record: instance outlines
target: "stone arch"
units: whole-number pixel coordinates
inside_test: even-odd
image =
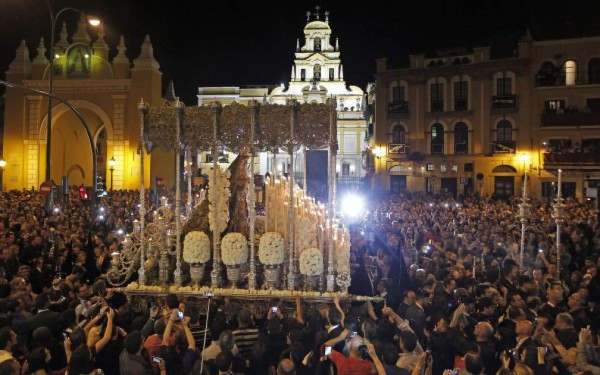
[[[517,173],[517,172],[516,168],[512,167],[513,166],[503,164],[503,165],[496,166],[492,171],[492,173]]]
[[[102,127],[105,127],[107,132],[107,140],[113,140],[114,135],[112,122],[109,116],[105,110],[97,104],[84,100],[71,100],[70,102],[76,109],[85,109],[89,110],[95,114],[101,119],[103,124]],[[52,127],[54,127],[58,119],[65,113],[71,111],[71,109],[63,103],[61,103],[52,108],[52,114],[53,118],[52,123]],[[42,120],[39,130],[38,138],[42,144],[46,142],[46,132],[48,117],[47,119],[47,113]]]
[[[401,165],[397,165],[390,167],[388,170],[388,172],[398,172],[403,173],[410,172],[410,170],[407,166]]]
[[[81,165],[77,164],[72,164],[67,170],[66,174],[70,181],[71,179],[71,173],[75,172],[79,172],[81,176],[81,179],[85,180],[85,171]]]

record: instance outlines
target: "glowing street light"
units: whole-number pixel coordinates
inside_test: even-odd
[[[342,200],[342,206],[341,208],[343,213],[350,218],[357,218],[361,216],[364,212],[364,201],[362,197],[358,195],[354,194],[347,194]]]

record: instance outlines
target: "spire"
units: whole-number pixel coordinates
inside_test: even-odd
[[[320,16],[319,12],[321,8],[318,4],[315,8],[315,10],[316,10],[314,15],[315,15],[316,20],[320,20]]]
[[[175,97],[174,85],[173,80],[170,80],[166,89],[164,99],[168,102],[175,102],[179,100],[179,99],[176,95]]]
[[[102,49],[108,52],[109,47],[108,46],[105,40],[105,36],[104,27],[103,23],[100,23],[97,27],[97,38],[94,42],[92,46],[95,50],[100,49]]]
[[[291,79],[294,80],[295,78],[295,65],[292,65],[291,75]]]
[[[300,51],[299,37],[298,39],[297,37],[297,40],[296,51]]]
[[[311,21],[310,20],[311,12],[309,11],[308,10],[306,14],[307,16],[307,22]]]
[[[26,44],[25,40],[22,40],[21,43],[17,49],[15,59],[11,63],[7,72],[8,73],[21,73],[25,75],[29,74],[31,70],[31,63],[29,55],[29,51]]]
[[[143,43],[141,47],[141,51],[139,56],[133,61],[135,68],[146,68],[159,69],[160,65],[155,59],[153,55],[153,47],[149,35],[146,35]]]
[[[117,49],[118,53],[117,54],[113,59],[113,64],[120,64],[118,63],[125,64],[129,64],[129,60],[126,56],[125,54],[126,48],[124,41],[124,37],[121,35]]]
[[[329,14],[331,14],[327,11],[325,11],[325,21],[328,25],[329,21]]]
[[[531,32],[529,28],[527,28],[525,33],[526,34],[521,37],[520,42],[529,42],[533,41],[533,38]]]
[[[44,44],[44,40],[43,35],[40,40],[40,42],[37,48],[37,55],[33,61],[34,64],[47,65],[49,62],[45,55],[46,51],[45,45]]]
[[[339,51],[339,38],[336,38],[336,42],[335,49],[337,51]]]
[[[343,74],[343,66],[344,65],[340,64],[340,80],[343,80],[344,79]]]
[[[79,20],[78,25],[77,31],[75,33],[72,38],[74,44],[75,43],[80,43],[84,44],[89,45],[90,39],[90,38],[87,32],[87,26],[86,17],[85,13],[82,13]]]
[[[55,51],[65,51],[67,48],[69,44],[67,39],[68,37],[66,22],[65,24],[63,21],[59,39],[55,46]]]

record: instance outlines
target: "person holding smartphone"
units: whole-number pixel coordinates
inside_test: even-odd
[[[167,359],[166,367],[169,373],[189,373],[197,359],[195,341],[189,326],[189,317],[185,316],[181,310],[176,308],[171,311],[163,336],[160,351],[160,358]],[[171,345],[170,337],[175,323],[181,323],[187,344],[187,347]]]
[[[142,355],[143,345],[143,338],[141,332],[136,330],[129,333],[125,338],[123,342],[124,344],[124,348],[119,357],[120,374],[125,375],[135,375],[152,374],[152,366],[148,361],[146,355]],[[161,361],[163,364],[163,370],[164,368],[164,361],[158,357],[152,357],[158,359],[157,365],[160,366]],[[161,368],[161,373],[163,372]]]

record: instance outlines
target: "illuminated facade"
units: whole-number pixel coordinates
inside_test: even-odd
[[[374,185],[394,192],[407,191],[448,192],[454,195],[470,191],[505,197],[521,194],[524,171],[530,175],[529,190],[532,195],[550,197],[555,194],[557,169],[563,169],[563,195],[583,198],[600,179],[600,37],[546,41],[534,41],[528,33],[519,42],[513,57],[492,59],[489,47],[475,48],[471,51],[447,51],[434,57],[411,55],[409,68],[391,69],[385,58],[377,61],[376,87],[368,99],[375,109],[374,135],[371,141],[372,156],[368,161],[376,171]]]
[[[108,160],[114,157],[113,188],[118,189],[139,189],[139,116],[137,105],[142,98],[152,105],[161,105],[161,74],[158,62],[154,59],[152,45],[148,36],[142,43],[140,55],[131,62],[125,55],[125,43],[121,37],[116,56],[109,61],[109,47],[104,40],[103,29],[98,30],[96,39],[92,42],[82,17],[70,44],[67,40],[67,33],[65,25],[55,46],[53,93],[70,101],[81,113],[87,122],[98,151],[98,175],[105,178],[109,175]],[[8,161],[2,180],[5,189],[38,188],[45,178],[46,132],[48,105],[47,98],[8,88],[6,95],[4,138],[4,158]],[[62,177],[67,176],[71,185],[91,185],[93,180],[91,148],[82,123],[65,105],[53,99],[52,120],[51,177],[59,185]],[[24,40],[20,45],[6,75],[8,81],[44,91],[48,91],[48,75],[50,66],[42,39],[32,61]],[[173,174],[167,160],[152,163],[152,175],[169,176]],[[148,183],[151,173],[149,168],[145,174]]]
[[[295,99],[302,103],[315,101],[323,104],[328,97],[337,97],[338,109],[338,139],[339,145],[337,170],[339,176],[352,178],[364,176],[365,172],[361,166],[361,152],[365,147],[365,136],[367,132],[367,126],[363,113],[364,92],[359,87],[346,85],[340,57],[339,43],[337,39],[333,43],[327,11],[324,16],[317,12],[307,14],[307,23],[304,29],[304,44],[297,41],[294,64],[291,69],[291,78],[287,85],[244,87],[202,87],[198,89],[198,105],[207,104],[216,99],[225,105],[235,101],[245,105],[251,100],[285,105],[287,99]],[[258,173],[272,172],[271,154],[263,153],[255,170]],[[278,172],[288,172],[288,157],[283,153],[277,156]],[[302,170],[303,159],[300,152],[296,172]],[[202,162],[206,161],[204,154]]]

